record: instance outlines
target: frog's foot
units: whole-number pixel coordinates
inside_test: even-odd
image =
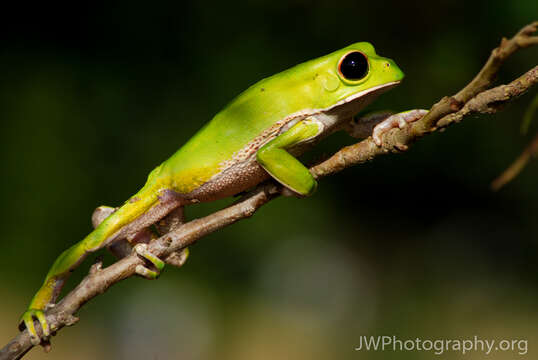
[[[50,328],[47,321],[45,316],[43,310],[29,308],[22,316],[19,324],[19,328],[21,331],[25,328],[28,329],[29,334],[32,345],[39,345],[42,341],[47,339],[50,335]],[[34,319],[37,319],[41,326],[42,332],[42,339],[38,334],[34,325]]]
[[[109,216],[117,210],[117,208],[115,208],[107,206],[101,206],[97,208],[93,211],[92,218],[91,217],[93,227],[95,228],[103,221]]]
[[[189,255],[189,250],[190,249],[186,248],[179,251],[174,252],[168,256],[165,260],[165,263],[176,267],[180,267],[183,266],[187,259]]]
[[[377,146],[382,146],[382,139],[381,139],[384,134],[392,129],[397,127],[401,129],[409,123],[411,123],[420,119],[429,111],[421,109],[415,109],[409,111],[403,112],[396,114],[390,116],[375,126],[373,130],[372,135],[374,141]]]
[[[146,244],[140,243],[133,248],[136,253],[143,258],[149,261],[154,267],[157,271],[152,270],[142,265],[137,265],[136,270],[135,268],[136,273],[148,279],[155,279],[159,276],[165,265],[165,263],[156,256],[149,251]]]

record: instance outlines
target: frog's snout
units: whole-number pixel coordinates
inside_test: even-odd
[[[395,82],[396,81],[401,81],[406,76],[403,72],[393,60],[389,59],[385,59],[382,65],[385,71],[389,72],[393,77]]]

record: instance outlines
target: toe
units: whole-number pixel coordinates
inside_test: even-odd
[[[428,110],[420,109],[414,109],[404,112],[400,113],[401,116],[406,123],[411,123],[416,121],[420,119],[426,115],[429,111]]]
[[[137,244],[134,248],[138,255],[139,255],[151,262],[159,272],[163,270],[165,263],[147,249],[147,244],[146,244],[140,243],[142,244]]]
[[[408,111],[395,114],[390,116],[375,126],[372,133],[372,137],[374,141],[377,146],[382,146],[382,137],[384,134],[392,129],[397,127],[401,129],[405,127],[408,124],[418,120],[422,118],[429,111],[421,109],[416,109]]]
[[[393,115],[375,126],[373,130],[372,135],[373,139],[377,146],[381,146],[382,144],[382,139],[381,139],[384,134],[393,128],[398,126],[398,122],[395,121],[395,119],[394,115]]]
[[[179,267],[183,266],[187,259],[189,255],[189,251],[188,248],[186,248],[178,252],[174,252],[166,258],[165,262],[168,264],[173,265],[171,266]]]
[[[35,313],[35,315],[39,322],[42,328],[44,338],[45,337],[49,337],[50,335],[50,329],[47,321],[45,316],[43,312],[39,311]]]
[[[39,335],[38,337],[34,324],[34,320],[33,317],[32,312],[28,312],[23,315],[23,321],[25,326],[28,331],[32,345],[39,345],[40,341]]]
[[[395,120],[397,121],[398,127],[398,128],[402,129],[403,128],[407,125],[407,121],[406,120],[403,116],[399,115],[394,115],[396,116]]]
[[[93,211],[92,218],[91,217],[93,227],[95,228],[103,221],[109,216],[116,211],[116,208],[114,208],[106,206],[101,206],[97,208]]]
[[[147,279],[154,280],[152,279],[157,279],[159,275],[160,274],[156,272],[151,270],[141,265],[137,265],[135,269],[136,273],[142,276]]]

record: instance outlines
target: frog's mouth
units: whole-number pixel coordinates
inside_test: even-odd
[[[356,114],[366,107],[380,95],[400,84],[401,81],[394,81],[369,88],[344,98],[325,110],[326,112],[331,110],[335,111],[339,113],[348,113],[353,115]]]
[[[401,81],[395,81],[375,86],[357,93],[351,95],[343,99],[336,103],[333,107],[347,103],[351,102],[360,98],[368,99],[373,100],[378,96],[393,88],[401,83]]]

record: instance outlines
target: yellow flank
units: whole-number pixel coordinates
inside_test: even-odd
[[[173,175],[172,180],[172,186],[174,190],[180,193],[185,194],[189,193],[194,190],[201,186],[208,181],[216,174],[220,171],[218,168],[197,168],[187,169],[182,172]]]

